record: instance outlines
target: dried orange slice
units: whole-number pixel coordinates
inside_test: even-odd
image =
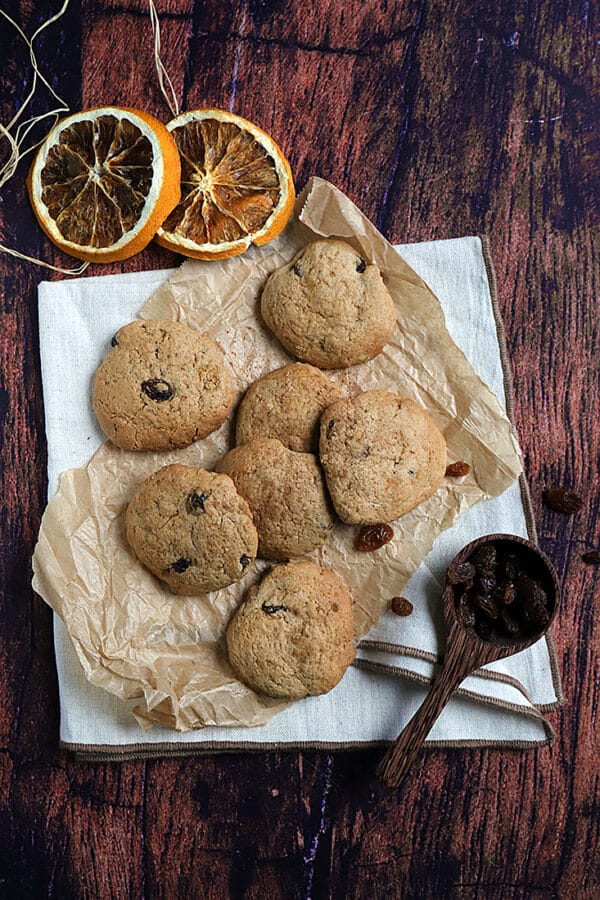
[[[230,257],[243,253],[251,244],[262,245],[273,239],[283,230],[292,213],[295,195],[291,169],[281,150],[270,136],[248,120],[226,111],[215,109],[201,109],[182,113],[167,124],[179,149],[182,165],[180,201],[155,235],[158,243],[178,253],[201,259],[213,259]]]
[[[51,131],[40,148],[29,173],[28,185],[31,202],[39,223],[49,238],[66,253],[89,262],[109,262],[126,259],[143,249],[153,237],[158,227],[179,201],[180,163],[177,148],[171,135],[162,123],[142,111],[116,107],[103,107],[79,112],[60,121]]]

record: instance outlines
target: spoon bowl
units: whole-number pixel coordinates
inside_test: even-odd
[[[557,614],[560,595],[560,585],[554,566],[545,554],[532,542],[518,536],[505,534],[490,534],[470,542],[454,558],[448,567],[442,597],[444,618],[447,628],[446,652],[442,669],[426,699],[380,762],[375,774],[388,786],[396,788],[421,748],[429,732],[454,691],[466,677],[484,665],[513,655],[533,645],[548,631]],[[539,593],[537,599],[532,586],[530,606],[520,597],[492,603],[487,609],[496,619],[490,618],[485,611],[486,600],[471,596],[480,582],[473,580],[483,576],[472,566],[463,566],[477,559],[477,552],[483,547],[492,547],[504,561],[510,557],[517,572],[514,578],[534,581],[543,591],[545,598],[545,612],[539,612]],[[484,610],[478,607],[477,602],[483,602]]]

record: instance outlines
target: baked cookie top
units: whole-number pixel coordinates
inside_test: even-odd
[[[226,637],[230,662],[237,676],[256,691],[273,697],[298,698],[326,693],[338,684],[355,655],[353,643],[354,631],[351,598],[345,586],[333,572],[306,560],[301,560],[274,567],[265,575],[260,584],[251,588],[230,622]]]
[[[221,350],[209,337],[179,322],[156,320],[139,320],[126,325],[117,332],[112,341],[112,349],[97,370],[93,390],[93,407],[101,428],[116,445],[126,450],[169,450],[185,447],[215,430],[226,418],[234,400],[233,384]]]
[[[348,524],[374,524],[390,522],[402,516],[436,492],[444,476],[446,464],[446,446],[444,438],[427,411],[414,402],[386,390],[366,391],[351,399],[344,399],[329,406],[322,416],[320,431],[320,457],[332,501],[339,517]]]
[[[268,559],[281,560],[302,556],[323,545],[333,527],[333,520],[327,499],[323,475],[315,455],[290,451],[278,439],[256,439],[232,450],[217,463],[217,471],[229,475],[233,480],[239,493],[244,497],[251,509],[259,540],[259,555]]]
[[[376,356],[390,339],[396,320],[394,304],[377,267],[370,264],[347,243],[337,240],[319,240],[304,247],[291,262],[271,274],[262,292],[261,309],[264,320],[288,351],[302,360],[322,368],[342,368],[369,360]]]
[[[240,580],[255,560],[258,543],[257,533],[248,504],[238,493],[230,477],[175,463],[161,468],[144,482],[130,502],[126,514],[126,531],[128,542],[141,562],[176,594],[197,595],[217,590]]]
[[[319,436],[319,420],[324,409],[331,403],[343,397],[340,388],[315,367],[301,363],[294,363],[267,374],[250,385],[238,409],[236,425],[236,444],[246,444],[256,438],[277,438],[288,449],[299,452],[317,452]]]

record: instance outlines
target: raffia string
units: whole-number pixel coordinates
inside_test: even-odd
[[[40,145],[45,137],[27,147],[24,146],[27,137],[36,124],[48,118],[53,118],[52,127],[56,124],[61,114],[69,111],[69,106],[54,90],[40,70],[33,45],[37,37],[50,25],[57,21],[65,12],[71,0],[66,0],[58,12],[43,22],[29,38],[15,21],[0,7],[0,13],[13,27],[28,47],[33,73],[32,83],[24,102],[9,122],[5,125],[0,122],[0,141],[5,140],[9,147],[8,159],[0,166],[0,191],[13,176],[20,161]],[[46,112],[20,121],[25,111],[35,94],[38,86],[38,81],[42,82],[58,103],[57,107]],[[66,269],[27,255],[0,243],[0,252],[25,260],[63,274],[79,275],[90,265],[86,262],[73,269]]]
[[[164,98],[171,112],[174,117],[178,115],[180,111],[179,103],[171,80],[161,59],[161,38],[159,17],[153,0],[148,0],[150,17],[154,38],[154,51],[155,65],[160,88]]]

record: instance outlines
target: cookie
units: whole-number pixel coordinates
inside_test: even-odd
[[[238,409],[236,427],[236,442],[239,446],[256,438],[267,437],[279,439],[288,449],[299,452],[318,452],[318,429],[320,417],[326,407],[343,396],[339,387],[315,367],[300,363],[296,363],[276,370],[254,382],[248,389]]]
[[[355,655],[353,643],[354,627],[350,595],[340,579],[332,572],[305,559],[274,567],[259,584],[251,588],[229,624],[226,637],[230,663],[237,676],[256,691],[272,697],[299,698],[326,693],[338,684]]]
[[[332,501],[339,517],[348,524],[374,524],[391,522],[408,512],[436,492],[444,476],[446,463],[445,439],[428,413],[416,403],[387,391],[378,390],[365,392],[352,399],[344,399],[329,406],[322,416],[320,431],[320,457]]]
[[[126,450],[170,450],[187,446],[218,428],[228,415],[234,399],[233,385],[222,352],[209,337],[179,322],[155,320],[139,320],[122,327],[112,339],[112,349],[97,370],[93,391],[93,407],[101,428],[116,445]]]
[[[272,273],[262,291],[261,310],[265,322],[288,351],[300,359],[324,369],[347,367],[374,358],[390,339],[396,320],[394,304],[377,267],[370,264],[349,245],[339,240],[321,240],[309,244],[288,264]]]
[[[322,546],[334,526],[328,503],[322,471],[315,455],[290,451],[278,439],[257,439],[229,452],[217,465],[217,470],[230,476],[251,509],[259,540],[259,555],[269,559],[282,560],[301,556]]]
[[[238,493],[232,480],[227,476],[192,467],[176,464],[163,467],[146,480],[129,503],[126,514],[126,531],[128,542],[140,561],[176,594],[197,595],[217,590],[240,580],[255,560],[258,543],[257,533],[248,504]]]

